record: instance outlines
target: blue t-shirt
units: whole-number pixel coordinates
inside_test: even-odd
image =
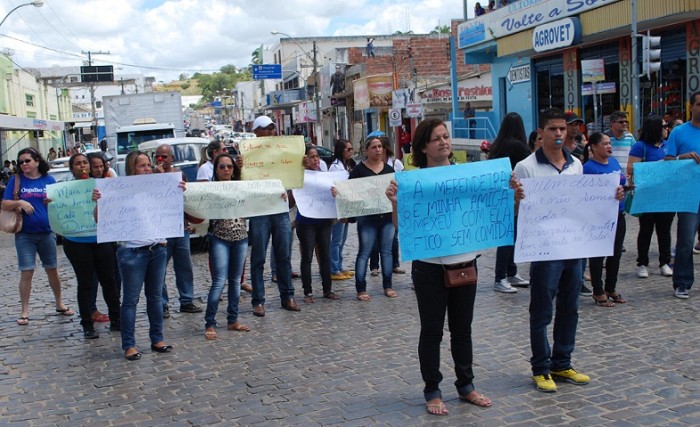
[[[632,147],[630,151],[629,155],[640,158],[642,162],[651,162],[655,161],[664,160],[666,153],[666,144],[662,143],[660,147],[657,147],[653,145],[646,144],[640,140],[635,143]]]
[[[34,179],[29,178],[23,175],[20,178],[19,200],[23,200],[29,202],[34,208],[34,213],[30,215],[23,212],[23,224],[21,232],[34,234],[39,233],[51,232],[48,216],[48,211],[44,201],[46,197],[46,186],[56,182],[54,178],[47,174]],[[14,188],[16,175],[13,175],[7,185],[4,195],[4,200],[14,200]]]
[[[624,186],[626,183],[626,178],[618,161],[611,156],[608,160],[608,164],[602,164],[593,159],[589,159],[583,166],[584,174],[601,174],[618,173],[620,176],[620,185]],[[624,211],[624,199],[619,202],[619,212]]]
[[[684,123],[684,124],[674,127],[667,141],[667,155],[675,157],[684,154],[692,152],[700,153],[700,129],[689,122]]]

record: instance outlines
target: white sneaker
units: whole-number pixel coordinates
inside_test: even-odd
[[[639,265],[637,271],[637,277],[640,278],[647,278],[649,277],[649,273],[647,267],[643,265]]]
[[[687,299],[689,298],[689,294],[687,290],[684,288],[679,287],[674,290],[674,295],[676,298],[683,299]]]
[[[660,267],[660,274],[665,277],[672,277],[673,275],[673,270],[668,266],[670,265],[666,264]]]
[[[508,283],[508,279],[501,279],[501,280],[495,283],[494,286],[494,291],[505,293],[516,293],[517,289],[513,288],[509,282]]]
[[[513,286],[518,287],[522,287],[526,288],[529,287],[529,281],[523,278],[518,274],[515,275],[507,278],[508,282]]]

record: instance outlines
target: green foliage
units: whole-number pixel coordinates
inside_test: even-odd
[[[184,82],[186,83],[181,84],[181,88],[186,91],[189,87],[191,87],[190,83],[188,82]]]
[[[429,33],[432,34],[451,34],[451,27],[448,25],[438,25]]]

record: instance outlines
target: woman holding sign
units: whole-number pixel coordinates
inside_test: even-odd
[[[343,258],[342,253],[347,237],[349,227],[348,225],[349,221],[346,217],[338,220],[332,227],[330,255],[331,261],[331,276],[332,280],[345,280],[354,277],[355,273],[349,270],[343,270]],[[344,139],[340,139],[335,143],[334,159],[328,169],[330,172],[337,171],[345,171],[350,172],[355,165],[352,157],[354,153],[352,143]]]
[[[22,211],[22,229],[15,234],[15,244],[18,257],[18,263],[21,274],[19,286],[21,305],[21,313],[16,322],[20,325],[29,325],[29,300],[37,253],[47,274],[49,285],[54,293],[56,312],[61,316],[73,316],[75,312],[63,304],[61,296],[61,283],[57,271],[56,238],[50,227],[48,219],[48,212],[45,202],[47,185],[55,183],[55,179],[48,174],[49,165],[36,149],[29,147],[19,151],[17,159],[18,170],[16,174],[11,177],[7,185],[2,202],[2,209],[8,211]],[[17,197],[15,197],[15,184],[19,179]]]
[[[215,319],[225,282],[228,281],[227,330],[232,331],[238,331],[245,332],[250,331],[249,327],[238,322],[238,309],[240,294],[241,276],[244,268],[248,245],[246,220],[240,218],[210,220],[209,233],[210,240],[209,255],[209,261],[212,274],[212,284],[208,294],[205,318],[205,339],[214,340],[218,338],[216,330],[217,323]],[[214,159],[213,168],[214,172],[213,181],[219,181],[240,180],[241,170],[230,154],[220,154]]]
[[[477,254],[472,252],[462,254],[412,261],[412,275],[421,323],[421,327],[418,350],[421,374],[425,383],[424,392],[427,412],[433,415],[447,415],[448,411],[443,401],[439,385],[443,377],[440,371],[440,345],[443,335],[445,315],[447,313],[451,342],[450,346],[457,377],[455,384],[460,400],[481,407],[489,407],[493,404],[490,399],[476,392],[473,384],[471,327],[476,291],[475,276],[473,281],[463,286],[452,286],[445,273],[450,269],[470,269],[475,275]],[[452,155],[451,139],[445,123],[435,118],[421,121],[415,130],[412,145],[413,165],[422,168],[449,166]],[[397,201],[398,187],[395,181],[386,189],[386,194],[392,203],[395,216],[397,213]]]
[[[589,261],[594,303],[602,307],[614,307],[615,303],[625,303],[626,301],[616,290],[616,285],[626,228],[624,208],[624,201],[620,201],[619,205],[617,226],[614,243],[613,256],[590,258]],[[612,157],[612,145],[608,135],[597,132],[590,135],[589,142],[584,153],[584,163],[583,168],[584,174],[601,174],[618,173],[620,177],[620,185],[624,186],[626,182],[625,174],[617,160]],[[602,274],[604,263],[606,273],[605,286],[603,286]]]
[[[120,331],[120,309],[119,292],[117,288],[115,277],[115,253],[113,243],[98,243],[95,235],[80,237],[65,235],[63,243],[64,251],[74,270],[78,284],[77,289],[77,295],[82,327],[85,339],[94,339],[100,336],[94,328],[94,323],[92,305],[94,304],[93,293],[94,276],[98,278],[102,287],[104,300],[107,304],[110,322],[110,331]],[[88,158],[83,153],[73,154],[69,160],[69,167],[75,180],[88,179],[90,171],[90,164]]]

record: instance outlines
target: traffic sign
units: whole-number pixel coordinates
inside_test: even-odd
[[[253,65],[253,76],[254,80],[275,79],[282,79],[282,68],[281,64],[262,64],[258,65]]]
[[[401,118],[401,109],[399,108],[391,108],[393,109],[389,109],[389,123],[391,127],[397,127],[401,126],[402,121]]]

